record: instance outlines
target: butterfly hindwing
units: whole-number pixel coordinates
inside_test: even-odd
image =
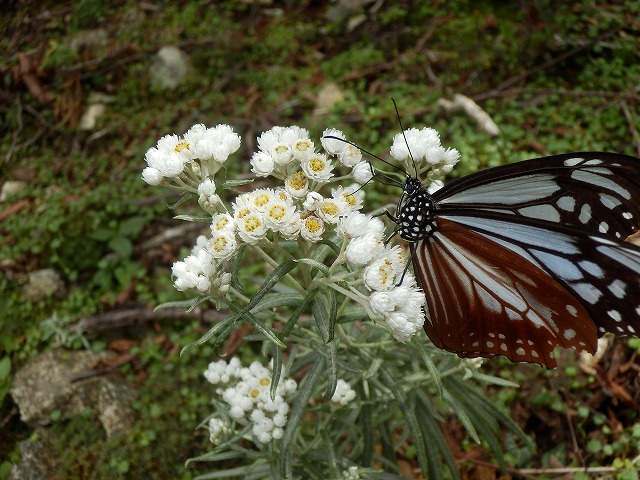
[[[549,229],[547,223],[515,218],[507,219],[486,213],[482,215],[474,211],[472,215],[458,215],[445,217],[464,228],[472,231],[497,244],[499,248],[507,249],[546,273],[550,277],[548,282],[560,284],[580,302],[598,327],[600,335],[606,331],[621,335],[637,335],[640,331],[640,248],[630,243],[612,239],[600,234],[586,234],[571,228],[560,226]]]
[[[552,350],[557,346],[594,352],[596,342],[596,328],[588,313],[569,292],[549,279],[546,273],[516,253],[504,248],[486,237],[447,219],[437,219],[433,235],[417,244],[414,259],[414,270],[427,298],[425,330],[435,345],[465,357],[504,355],[511,360],[540,363],[550,368],[557,365]]]

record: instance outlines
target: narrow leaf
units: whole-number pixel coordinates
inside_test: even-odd
[[[292,441],[300,423],[301,418],[312,394],[320,380],[324,363],[322,357],[318,356],[316,362],[312,364],[310,369],[305,376],[298,390],[296,399],[292,406],[285,431],[281,440],[281,445],[279,459],[280,471],[281,475],[286,477],[288,467],[290,450]]]
[[[229,304],[229,309],[241,317],[251,325],[258,332],[269,341],[282,348],[285,348],[286,346],[271,329],[262,323],[251,313],[246,309],[241,310],[236,306],[232,304]]]
[[[284,306],[298,306],[304,301],[304,297],[299,294],[283,293],[273,293],[265,296],[262,302],[255,307],[252,311],[253,315],[262,311]]]
[[[298,259],[297,262],[306,264],[318,269],[324,273],[326,273],[329,271],[329,267],[328,267],[322,263],[310,258],[301,258],[303,259]]]
[[[253,309],[275,284],[290,271],[296,266],[296,261],[290,260],[280,265],[275,269],[272,272],[254,295],[248,305],[244,307],[243,312],[248,312]]]
[[[283,358],[283,354],[284,350],[276,346],[274,349],[273,361],[272,370],[272,379],[270,389],[270,396],[272,401],[275,401],[275,397],[277,392],[277,388],[282,374]]]
[[[254,179],[229,179],[231,180],[226,180],[217,185],[216,187],[218,190],[222,190],[249,184],[254,182]]]
[[[210,298],[208,295],[201,295],[191,299],[179,301],[166,302],[156,306],[153,312],[169,308],[183,308],[190,313],[197,305],[206,301]]]
[[[179,215],[172,217],[177,220],[182,220],[194,222],[211,223],[212,219],[211,215],[207,216],[202,216],[183,214],[185,215]]]
[[[185,202],[189,200],[195,196],[193,193],[189,192],[184,192],[180,197],[175,203],[171,204],[166,204],[167,208],[172,209],[172,210],[183,204]]]
[[[190,348],[200,345],[204,343],[214,336],[220,333],[224,330],[238,318],[238,315],[233,315],[218,323],[213,326],[210,330],[197,340],[189,344],[182,348],[180,355],[181,356]]]
[[[310,291],[303,301],[293,313],[285,325],[283,329],[283,335],[285,338],[290,334],[302,313],[304,313],[313,299],[317,291]]]

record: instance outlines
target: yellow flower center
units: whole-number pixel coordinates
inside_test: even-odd
[[[288,146],[284,145],[279,145],[275,148],[275,152],[280,155],[281,154],[285,153],[288,149]]]
[[[314,157],[310,160],[309,165],[309,167],[315,172],[322,172],[324,169],[326,164],[324,160],[322,158],[318,157]]]
[[[227,245],[227,239],[221,236],[216,238],[213,242],[213,249],[217,252],[225,251],[224,250]]]
[[[241,208],[237,213],[237,218],[242,218],[249,214],[250,212],[251,211],[247,208]]]
[[[269,217],[275,220],[279,220],[283,218],[285,215],[285,209],[280,205],[274,205],[269,209],[268,213]]]
[[[300,141],[296,142],[295,149],[301,152],[306,152],[311,146],[310,142],[307,140],[298,140]]]
[[[254,205],[258,207],[261,207],[265,205],[269,202],[269,197],[270,196],[265,193],[261,193],[254,198]]]
[[[259,218],[255,216],[250,216],[252,217],[247,218],[244,223],[245,229],[248,232],[252,232],[261,226],[262,224]]]
[[[262,377],[259,381],[260,385],[263,386],[267,386],[271,383],[269,378],[265,377]]]
[[[355,195],[351,193],[347,193],[343,194],[345,200],[349,205],[353,207],[354,206],[357,204],[357,199]]]
[[[225,228],[229,223],[229,222],[228,218],[224,217],[222,217],[217,220],[215,225],[216,229],[221,230]],[[248,214],[248,209],[247,212]]]
[[[330,201],[326,201],[321,204],[321,210],[326,214],[330,216],[334,216],[338,214],[340,210],[337,205],[336,203]]]
[[[315,217],[307,217],[304,221],[306,227],[308,231],[312,233],[316,233],[321,230],[322,226],[322,225],[319,220]]]
[[[292,189],[297,190],[303,190],[307,187],[308,179],[304,175],[302,171],[297,171],[290,177],[289,184]]]
[[[183,152],[181,151],[185,150],[190,150],[190,146],[188,142],[184,141],[180,141],[182,142],[177,143],[173,150],[177,153]]]
[[[260,393],[259,389],[253,389],[250,391],[250,395],[252,398],[256,398]]]

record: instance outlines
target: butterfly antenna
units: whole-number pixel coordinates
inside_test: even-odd
[[[398,122],[406,145],[414,168],[415,176],[417,179],[418,173],[416,164],[410,149],[403,125],[401,119],[397,105],[395,99],[391,98],[395,109]]]
[[[338,140],[353,146],[368,155],[369,155],[385,164],[399,171],[404,175],[406,175],[405,171],[397,166],[362,148],[356,144],[348,140],[338,137],[330,135],[322,137],[325,138]]]

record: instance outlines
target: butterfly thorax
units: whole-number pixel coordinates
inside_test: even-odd
[[[405,183],[403,195],[397,209],[396,216],[400,237],[405,240],[411,242],[417,242],[429,236],[433,232],[432,219],[435,210],[434,203],[430,195],[418,179],[408,177]]]

